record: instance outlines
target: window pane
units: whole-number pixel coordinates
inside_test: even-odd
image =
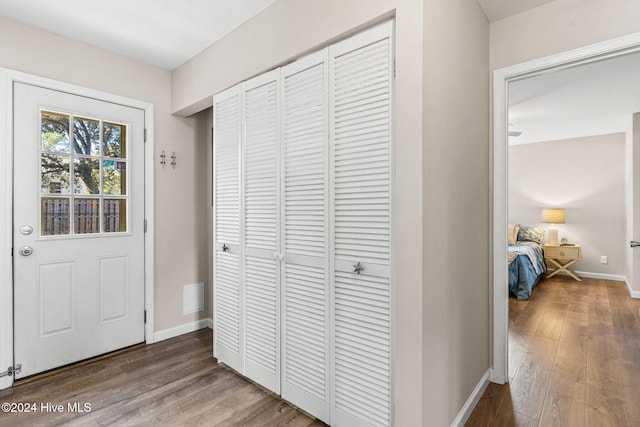
[[[55,113],[46,111],[41,111],[41,141],[42,151],[61,153],[70,153],[69,132],[69,116],[64,114]]]
[[[41,157],[41,192],[45,194],[70,194],[70,175],[69,168],[70,156],[66,155],[61,155],[43,154]]]
[[[100,199],[90,199],[76,198],[74,201],[74,233],[77,234],[100,233]]]
[[[64,235],[69,234],[70,216],[70,209],[69,211],[70,202],[68,198],[53,198],[43,197],[41,200],[41,236]]]
[[[126,158],[126,126],[122,125],[105,122],[103,128],[103,155],[106,157]]]
[[[127,162],[108,160],[103,160],[103,188],[104,194],[119,195],[126,195],[126,172]]]
[[[103,215],[104,219],[103,228],[103,232],[107,233],[112,232],[125,232],[127,231],[126,199],[104,199],[104,211]]]
[[[97,120],[75,117],[74,120],[74,150],[76,154],[87,155],[100,155],[100,122]]]
[[[74,173],[75,177],[74,190],[75,194],[100,194],[100,164],[98,159],[84,158],[80,158],[78,159],[74,159]]]

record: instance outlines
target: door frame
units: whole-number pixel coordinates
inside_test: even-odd
[[[508,292],[507,243],[508,209],[508,91],[508,85],[511,81],[564,68],[586,64],[604,59],[640,51],[640,33],[613,39],[508,67],[493,70],[493,217],[492,230],[493,240],[492,273],[493,281],[492,310],[493,314],[492,345],[492,370],[491,381],[500,384],[508,383]]]
[[[76,95],[113,103],[144,110],[146,135],[144,167],[145,195],[144,205],[147,231],[144,235],[145,264],[144,269],[144,288],[146,317],[145,332],[145,343],[152,344],[154,337],[154,288],[154,260],[153,256],[154,240],[154,175],[153,152],[154,145],[153,128],[153,104],[42,77],[5,68],[0,68],[0,169],[0,234],[0,373],[14,364],[13,331],[13,259],[12,254],[13,236],[13,83],[24,83]],[[0,377],[0,389],[10,387],[13,383],[13,376]]]

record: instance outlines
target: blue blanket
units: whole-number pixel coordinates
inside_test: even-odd
[[[546,267],[543,256],[542,247],[537,244],[529,242],[524,242],[517,245],[509,245],[509,286],[510,292],[519,300],[527,300],[531,295],[532,289],[538,282],[541,276],[546,273]]]

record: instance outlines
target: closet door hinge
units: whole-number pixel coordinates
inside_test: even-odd
[[[144,233],[147,233],[147,219],[144,219]]]
[[[393,76],[395,79],[396,75],[396,60],[394,57],[393,62]]]
[[[22,365],[20,364],[16,364],[14,368],[14,366],[9,366],[7,370],[3,372],[0,372],[0,377],[9,376],[15,376],[15,374],[19,374],[21,371]]]
[[[143,316],[145,325],[147,322],[147,312],[148,311],[144,310],[144,314]]]
[[[146,144],[147,140],[147,130],[145,127],[144,132],[144,141]]]

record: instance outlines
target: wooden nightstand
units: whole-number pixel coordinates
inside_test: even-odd
[[[568,268],[577,261],[581,259],[582,255],[581,250],[581,245],[567,246],[552,245],[546,244],[544,246],[544,258],[551,264],[557,267],[547,274],[547,278],[552,277],[560,272],[564,272],[579,282],[583,280]]]

